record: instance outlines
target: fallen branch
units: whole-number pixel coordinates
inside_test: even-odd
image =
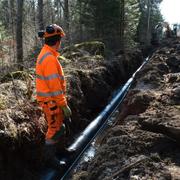
[[[123,167],[119,170],[109,177],[104,179],[105,180],[111,180],[115,178],[121,174],[131,170],[131,169],[139,164],[145,160],[149,159],[147,158],[149,157],[144,157],[140,159],[135,162],[132,163]]]

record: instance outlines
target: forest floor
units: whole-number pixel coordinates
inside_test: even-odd
[[[134,83],[119,110],[119,115],[115,124],[105,132],[98,142],[98,148],[95,155],[88,163],[84,162],[79,170],[72,177],[73,180],[110,180],[114,179],[127,180],[176,180],[180,179],[180,97],[180,40],[175,40],[169,39],[154,53],[148,63],[137,75]]]

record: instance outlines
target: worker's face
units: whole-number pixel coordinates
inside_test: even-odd
[[[61,47],[61,41],[58,41],[56,45],[56,50],[59,50]]]

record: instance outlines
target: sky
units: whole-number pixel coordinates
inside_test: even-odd
[[[161,12],[165,20],[166,21],[172,24],[173,23],[180,23],[180,0],[163,0],[163,1],[160,6]]]

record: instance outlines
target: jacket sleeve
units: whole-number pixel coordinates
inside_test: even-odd
[[[57,70],[59,69],[57,61],[55,57],[52,56],[48,58],[48,59],[44,65],[44,71],[43,73],[44,75],[47,79],[47,86],[49,87],[50,93],[52,93],[51,99],[55,100],[59,106],[63,106],[67,105],[67,102],[64,90],[64,78],[63,74],[59,74],[61,73]]]

